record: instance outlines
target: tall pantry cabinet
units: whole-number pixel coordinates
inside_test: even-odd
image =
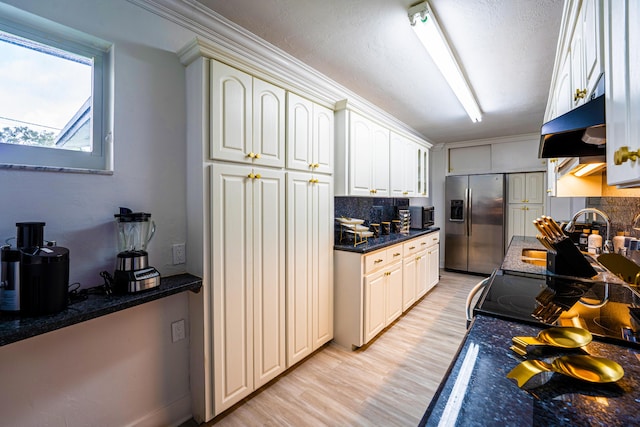
[[[204,286],[200,294],[190,296],[191,384],[194,419],[207,422],[270,381],[333,337],[333,287],[332,251],[333,199],[332,162],[314,148],[314,143],[333,150],[333,115],[324,107],[310,103],[308,122],[301,114],[289,123],[288,92],[276,85],[210,58],[214,54],[196,43],[182,53],[181,59],[186,66],[187,96],[187,185],[188,271],[201,276]],[[311,166],[306,172],[290,171],[286,154],[290,148],[288,134],[297,147],[297,161],[307,149]],[[325,135],[331,139],[319,141]]]

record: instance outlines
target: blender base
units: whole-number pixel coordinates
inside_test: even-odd
[[[155,288],[160,285],[160,274],[153,266],[138,270],[116,270],[114,274],[114,291],[118,293],[132,293]]]

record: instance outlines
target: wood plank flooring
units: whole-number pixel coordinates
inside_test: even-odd
[[[418,424],[448,367],[466,331],[464,304],[469,291],[481,277],[441,271],[441,281],[424,298],[367,346],[356,351],[345,350],[332,343],[324,347],[295,368],[227,414],[223,414],[206,425],[230,426],[414,426]]]

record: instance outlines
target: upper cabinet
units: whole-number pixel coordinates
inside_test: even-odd
[[[254,165],[284,167],[285,137],[285,90],[249,75],[225,64],[211,60],[210,97],[211,101],[210,154],[211,159],[236,162]]]
[[[545,118],[548,121],[563,114],[587,101],[591,96],[604,69],[603,60],[603,45],[602,0],[570,0],[565,3],[562,32],[560,36],[559,50],[556,57],[556,67]]]
[[[640,56],[640,3],[636,0],[606,0],[605,5],[605,66],[606,86],[605,91],[607,130],[607,184],[633,187],[640,186],[640,161],[638,157],[640,128]]]
[[[389,196],[389,158],[390,130],[375,122],[350,110],[341,110],[336,113],[336,146],[339,151],[335,162],[341,162],[335,175],[335,195],[370,196]]]
[[[391,196],[398,197],[408,197],[417,195],[417,188],[419,179],[418,174],[418,161],[419,157],[417,144],[405,137],[391,131],[390,148],[390,182]]]
[[[334,112],[292,93],[288,92],[287,100],[287,168],[303,171],[325,173],[329,174],[333,172]]]

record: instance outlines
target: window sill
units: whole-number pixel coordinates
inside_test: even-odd
[[[92,319],[110,314],[186,291],[199,292],[202,286],[202,281],[199,277],[186,273],[162,278],[160,286],[154,289],[137,293],[121,295],[104,295],[90,294],[87,299],[70,304],[68,308],[58,314],[35,317],[22,317],[18,315],[6,313],[0,313],[0,346],[6,345],[55,330],[87,321]]]
[[[52,172],[75,173],[85,174],[104,175],[113,175],[113,171],[111,170],[83,169],[79,168],[57,167],[24,165],[4,164],[0,163],[0,170],[10,170],[37,171]]]

